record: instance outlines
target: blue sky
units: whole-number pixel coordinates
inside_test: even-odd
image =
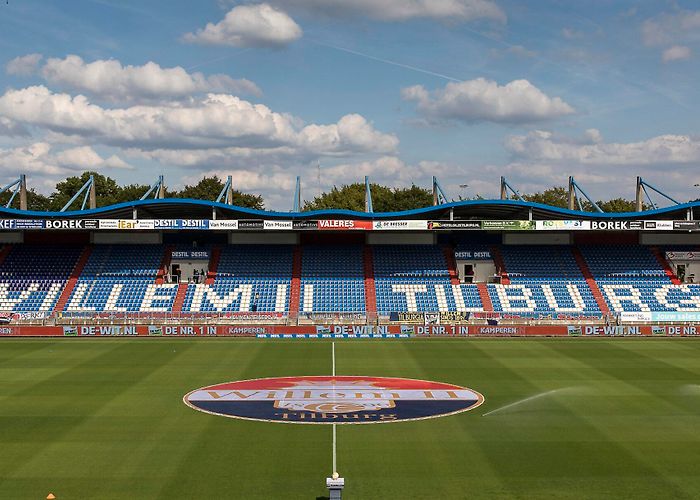
[[[504,175],[524,193],[564,184],[571,174],[596,198],[632,196],[636,174],[683,200],[696,197],[700,178],[700,91],[700,8],[696,2],[439,0],[278,0],[262,3],[216,0],[199,2],[90,0],[54,2],[11,0],[0,7],[0,174],[8,181],[25,172],[32,186],[47,192],[59,178],[90,168],[124,181],[149,183],[161,172],[175,188],[207,174],[233,175],[236,188],[264,195],[268,208],[289,209],[295,176],[302,175],[305,198],[329,187],[356,181],[367,175],[377,182],[400,186],[416,183],[428,187],[435,173],[450,195],[496,197],[499,175]]]

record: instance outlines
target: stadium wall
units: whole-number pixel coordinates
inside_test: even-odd
[[[70,337],[74,338],[125,337],[252,337],[269,338],[400,338],[423,337],[519,337],[523,336],[558,337],[667,337],[697,337],[700,333],[700,324],[688,325],[622,325],[618,326],[584,325],[412,325],[303,325],[297,326],[265,325],[98,325],[85,324],[66,326],[0,326],[0,337]]]

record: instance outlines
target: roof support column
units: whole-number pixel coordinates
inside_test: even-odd
[[[575,190],[573,176],[569,176],[568,189],[568,209],[571,210],[575,210],[575,195],[576,197]]]
[[[27,210],[27,198],[26,177],[23,173],[20,176],[20,185],[19,189],[20,201],[20,210]]]

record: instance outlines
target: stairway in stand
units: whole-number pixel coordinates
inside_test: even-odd
[[[510,284],[510,280],[508,276],[503,257],[498,246],[492,246],[491,249],[491,254],[493,258],[496,267],[496,271],[501,277],[501,284],[506,285]]]
[[[206,284],[210,285],[214,283],[216,275],[221,254],[221,247],[217,245],[212,248],[207,275],[205,282]]]
[[[54,307],[54,312],[62,311],[66,305],[86,264],[92,251],[92,246],[85,246],[82,252],[60,296]]]
[[[369,245],[365,245],[363,257],[364,274],[365,305],[367,318],[370,319],[376,318],[377,312],[376,293],[373,260],[373,248]]]
[[[598,285],[593,276],[588,265],[579,248],[575,247],[572,247],[572,253],[579,268],[586,281],[599,308],[603,314],[609,314],[610,312],[609,308]]]
[[[174,246],[170,245],[165,248],[164,254],[156,276],[155,284],[164,284],[164,279],[169,269],[172,256],[172,251],[174,250]]]
[[[178,283],[178,288],[173,304],[172,310],[174,313],[178,313],[182,311],[182,308],[184,304],[188,287],[188,282]]]
[[[302,249],[301,245],[296,245],[294,249],[291,285],[289,307],[289,318],[297,318],[298,316],[300,301],[301,278],[302,268]]]
[[[681,284],[680,280],[676,275],[669,263],[661,251],[658,247],[651,247],[650,249],[656,258],[659,263],[663,268],[665,273],[669,278],[673,284],[677,285]]]

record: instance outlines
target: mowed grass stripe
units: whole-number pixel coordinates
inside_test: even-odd
[[[347,340],[336,343],[337,374],[409,377],[461,384],[486,394],[486,404],[477,410],[448,417],[408,423],[338,427],[339,471],[347,477],[346,498],[687,498],[700,496],[700,480],[692,475],[699,442],[700,391],[680,393],[677,388],[697,384],[698,364],[692,364],[700,343],[675,339],[576,339],[560,340],[498,339],[456,339],[452,340],[368,341]],[[208,415],[188,408],[180,399],[192,389],[229,380],[290,375],[329,375],[332,366],[330,341],[268,341],[233,339],[155,339],[151,342],[75,339],[68,341],[0,342],[0,398],[0,498],[43,498],[51,490],[61,498],[149,499],[210,498],[313,498],[326,495],[323,481],[330,471],[331,428],[243,421]],[[552,394],[485,416],[480,415],[527,397],[553,390]]]
[[[539,496],[555,495],[559,498],[596,498],[615,496],[641,498],[654,498],[661,494],[683,498],[683,492],[643,461],[639,460],[623,446],[600,431],[590,420],[580,413],[581,408],[571,407],[562,391],[502,412],[485,417],[482,421],[491,425],[483,429],[484,440],[480,441],[493,462],[498,463],[504,480],[509,482],[514,491],[537,491]],[[507,347],[482,343],[474,344],[491,360],[489,364],[503,376],[524,381],[528,387],[515,401],[553,390],[570,388],[576,379],[568,378],[566,370],[551,373],[551,380],[547,380],[540,368],[547,348],[539,341],[515,342]],[[490,438],[500,432],[505,435],[520,436],[533,428],[523,424],[523,412],[529,411],[538,417],[537,426],[526,444],[519,440],[496,439]],[[544,429],[554,435],[544,440],[536,438]]]
[[[145,429],[143,420],[126,414],[98,417],[101,410],[110,405],[113,400],[126,393],[150,374],[169,362],[170,351],[165,344],[146,343],[138,345],[121,341],[102,344],[102,354],[90,357],[17,395],[17,400],[24,398],[35,398],[33,410],[44,417],[34,417],[42,431],[50,433],[50,439],[27,460],[11,474],[12,478],[33,480],[33,489],[42,484],[51,489],[59,487],[74,497],[97,497],[101,487],[122,471],[125,481],[133,481],[133,471],[122,469],[129,463],[131,451]],[[87,489],[82,479],[87,476],[101,477],[102,481],[94,483]],[[119,486],[113,483],[112,490],[118,490]]]
[[[700,483],[693,458],[700,443],[700,438],[695,430],[699,424],[700,398],[685,397],[677,390],[693,373],[678,368],[666,360],[680,353],[676,350],[661,349],[643,340],[627,340],[622,343],[612,340],[607,342],[606,355],[618,353],[617,360],[608,358],[605,371],[594,369],[608,377],[609,381],[599,381],[595,388],[597,392],[589,391],[583,401],[570,398],[563,400],[570,405],[576,406],[579,414],[587,416],[591,424],[610,439],[620,444],[639,460],[644,462],[661,476],[676,486],[676,490],[684,492],[687,498],[693,498],[700,487]],[[569,358],[572,370],[579,364],[590,367],[599,365],[590,355],[574,356],[576,349],[565,349],[565,353]],[[647,376],[640,380],[637,372],[629,367],[643,366],[652,372],[654,377]],[[634,388],[631,392],[619,391],[622,384]],[[561,349],[547,345],[560,354]],[[645,351],[664,358],[648,356]],[[611,396],[610,385],[617,389],[613,389],[615,395]],[[624,349],[634,344],[636,349]],[[596,398],[596,392],[604,396]]]
[[[231,498],[262,499],[281,498],[313,498],[324,493],[323,482],[329,473],[331,441],[330,426],[295,425],[275,423],[255,422],[208,415],[183,406],[190,415],[184,423],[196,429],[196,433],[188,437],[186,451],[180,459],[180,466],[157,497],[162,499],[183,498],[221,498],[224,493]],[[198,382],[183,392],[202,386],[230,380],[284,376],[325,375],[330,373],[330,343],[307,342],[259,341],[254,344],[244,344],[249,358],[239,360],[239,371],[232,372],[225,364],[220,364],[199,378]]]
[[[339,470],[349,478],[345,493],[352,498],[398,498],[396,487],[400,488],[402,498],[472,498],[477,482],[485,494],[500,498],[510,498],[495,471],[476,444],[468,426],[461,423],[478,417],[477,410],[456,416],[413,422],[377,425],[343,426],[338,427]],[[452,373],[445,373],[444,368],[451,366],[451,360],[440,360],[443,356],[450,357],[453,353],[448,346],[428,343],[394,342],[355,342],[351,340],[335,344],[338,373],[344,375],[358,375],[402,377],[456,383],[462,383],[464,378]]]

